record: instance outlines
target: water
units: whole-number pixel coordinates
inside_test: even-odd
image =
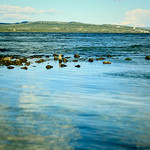
[[[146,55],[150,55],[150,34],[87,34],[55,33],[0,33],[0,45],[1,55],[12,55],[29,56],[37,54],[42,55],[50,55],[54,53],[63,54],[66,56],[71,56],[66,68],[60,68],[58,62],[52,60],[39,64],[34,63],[30,65],[28,70],[22,70],[19,66],[12,70],[8,70],[6,66],[0,66],[0,149],[9,150],[29,150],[70,149],[95,150],[104,149],[114,150],[119,149],[123,150],[138,149],[150,149],[150,71],[150,61],[144,59]],[[100,61],[95,61],[92,63],[86,60],[90,57],[96,58],[100,56],[105,57],[107,61],[111,61],[112,65],[105,65]],[[79,59],[79,62],[72,62],[74,53],[79,53],[81,57],[87,59],[84,61]],[[44,67],[48,64],[55,66],[53,69],[48,70]],[[125,61],[126,56],[132,58],[132,61]],[[107,58],[107,54],[113,55],[113,58]],[[78,64],[82,65],[81,68],[73,67]]]

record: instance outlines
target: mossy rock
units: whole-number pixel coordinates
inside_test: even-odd
[[[53,68],[53,66],[49,65],[47,65],[46,68],[49,69]]]
[[[87,61],[92,62],[95,60],[93,58],[88,58],[90,59]]]
[[[146,60],[150,60],[150,56],[146,56],[145,58]]]
[[[75,58],[79,58],[81,56],[77,54],[74,55]]]
[[[133,60],[130,58],[125,58],[125,60]]]
[[[112,63],[108,61],[104,61],[103,64],[110,64]]]

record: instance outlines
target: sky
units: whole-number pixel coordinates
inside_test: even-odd
[[[94,24],[115,24],[132,26],[145,27],[150,27],[150,0],[0,0],[0,22],[11,23],[15,22],[30,21],[52,21],[71,22],[73,21],[78,22]]]

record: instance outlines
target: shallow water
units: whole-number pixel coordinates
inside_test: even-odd
[[[43,150],[56,149],[87,149],[91,150],[106,149],[114,150],[119,149],[150,149],[150,75],[150,61],[144,59],[146,55],[150,55],[150,34],[84,34],[50,33],[0,33],[0,49],[6,49],[0,53],[3,55],[12,55],[29,56],[37,54],[44,55],[50,55],[56,52],[63,55],[72,57],[65,68],[60,68],[58,62],[53,60],[38,64],[32,63],[27,70],[22,70],[19,66],[12,70],[8,70],[6,66],[0,66],[0,149],[8,150],[13,149],[18,150],[22,149],[27,150],[39,149]],[[91,57],[95,58],[102,55],[107,61],[111,61],[112,65],[105,65],[100,61],[88,62],[87,58]],[[82,58],[86,58],[86,61],[80,60],[77,62],[72,62],[74,53],[79,53]],[[44,67],[48,64],[55,66],[53,69],[48,70]],[[116,59],[105,57],[108,54],[112,54]],[[132,61],[125,61],[126,56],[132,58]],[[73,67],[78,64],[82,66],[79,68]]]

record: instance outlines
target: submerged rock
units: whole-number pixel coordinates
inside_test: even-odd
[[[27,70],[29,68],[25,66],[26,67],[21,67],[21,69]]]
[[[130,58],[125,58],[125,60],[133,60]]]
[[[41,63],[46,61],[44,59],[40,59],[40,60],[34,62],[37,63]]]
[[[14,67],[13,66],[9,66],[6,68],[10,69],[14,69]]]
[[[108,54],[107,57],[114,57],[112,55]]]
[[[92,62],[95,60],[93,58],[88,58],[90,59],[87,61]]]
[[[95,60],[105,60],[105,58],[101,57],[100,57]]]
[[[58,54],[56,53],[54,54],[52,55],[54,56],[58,56]]]
[[[81,56],[77,54],[74,55],[75,58],[79,58]]]
[[[61,64],[60,67],[67,67],[67,65],[63,64]]]
[[[150,56],[146,56],[145,58],[146,60],[150,60]]]
[[[78,60],[73,60],[73,62],[78,62]]]
[[[110,64],[112,63],[108,61],[104,61],[103,64]]]
[[[80,65],[76,65],[75,67],[80,68],[81,66]]]
[[[54,60],[58,60],[58,57],[56,56],[54,56]]]
[[[63,58],[63,62],[65,63],[69,61],[65,58]]]
[[[49,69],[53,68],[53,66],[49,65],[47,65],[46,68]]]
[[[32,63],[28,62],[25,62],[27,63],[24,65],[28,66]]]

